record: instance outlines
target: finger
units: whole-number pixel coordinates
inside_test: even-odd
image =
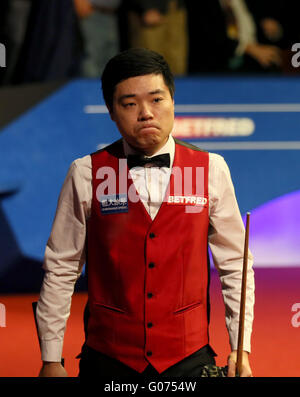
[[[241,372],[240,377],[252,377],[252,375],[251,371],[247,368],[243,367]]]

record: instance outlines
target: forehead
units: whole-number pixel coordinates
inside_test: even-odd
[[[121,96],[126,95],[145,95],[150,94],[155,91],[159,90],[170,94],[169,90],[164,81],[162,74],[149,74],[145,75],[132,77],[122,81],[116,85],[114,94],[114,98],[117,99]]]

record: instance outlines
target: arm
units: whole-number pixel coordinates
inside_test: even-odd
[[[280,49],[278,47],[270,45],[266,45],[257,43],[248,43],[245,47],[244,52],[248,55],[255,59],[262,67],[267,68],[271,66],[271,65],[275,65],[280,66],[282,62],[281,53]]]
[[[46,248],[43,268],[45,273],[36,312],[39,335],[41,347],[43,366],[39,376],[67,376],[65,370],[60,364],[66,323],[70,313],[71,299],[75,284],[81,273],[85,260],[85,243],[87,207],[87,203],[83,181],[75,162],[70,168],[61,191],[52,230]]]
[[[280,67],[281,61],[281,56],[280,49],[275,46],[267,45],[257,42],[257,36],[256,27],[253,15],[249,10],[246,4],[242,3],[238,1],[234,1],[232,4],[233,10],[236,16],[238,22],[239,30],[239,44],[236,49],[236,55],[241,55],[246,54],[256,60],[262,67],[267,68],[274,64]]]
[[[229,357],[229,375],[234,371],[236,359],[236,354],[238,339],[239,314],[241,285],[245,230],[236,199],[233,185],[228,167],[223,158],[220,155],[210,154],[210,221],[209,244],[211,249],[214,262],[219,274],[225,307],[226,325],[228,330],[230,343],[232,351]],[[244,349],[245,351],[243,359],[245,370],[240,376],[250,376],[251,370],[248,360],[248,354],[251,350],[251,337],[253,317],[254,293],[254,285],[253,258],[250,250],[248,256],[247,279],[247,286],[245,316],[244,343]]]

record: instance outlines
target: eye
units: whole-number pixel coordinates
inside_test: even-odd
[[[156,99],[155,97],[153,101],[156,103],[157,103],[163,100],[164,99],[160,97],[156,97]]]
[[[129,102],[131,103],[123,103],[123,105],[122,106],[126,108],[132,107],[136,104],[133,102]]]

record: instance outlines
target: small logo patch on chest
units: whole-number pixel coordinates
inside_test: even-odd
[[[103,215],[106,214],[112,214],[117,213],[128,212],[128,199],[126,194],[117,194],[115,195],[105,195],[100,197],[100,210]]]

